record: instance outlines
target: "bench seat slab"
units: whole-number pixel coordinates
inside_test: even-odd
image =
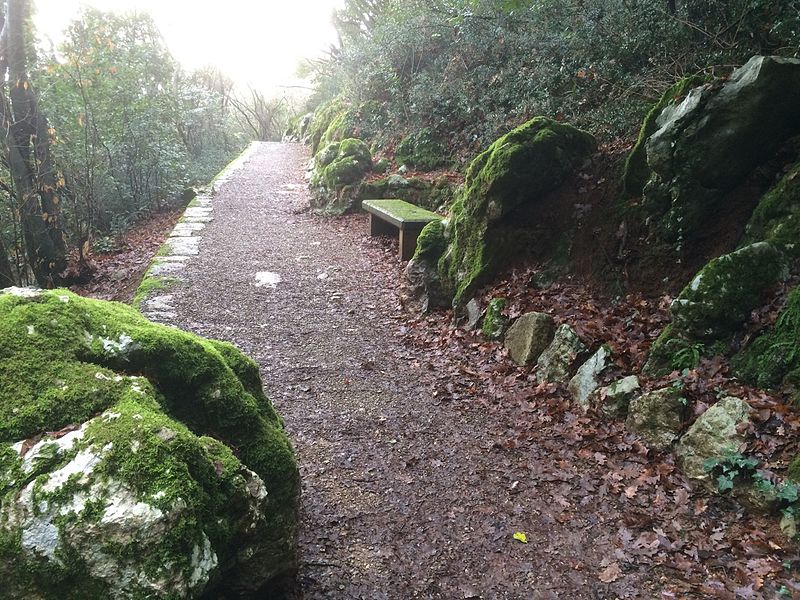
[[[442,216],[399,199],[380,199],[362,201],[362,208],[370,214],[370,235],[390,235],[399,229],[399,256],[402,261],[410,260],[415,252],[417,240],[420,232],[429,222],[441,220]]]

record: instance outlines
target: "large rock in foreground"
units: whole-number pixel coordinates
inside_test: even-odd
[[[528,240],[522,240],[513,231],[530,226],[531,215],[548,194],[558,188],[574,170],[595,150],[596,142],[592,136],[569,125],[538,117],[499,138],[472,162],[467,171],[463,192],[452,206],[446,232],[448,247],[438,263],[442,281],[446,282],[457,306],[465,305],[480,286],[486,283],[513,257],[525,251]],[[526,211],[525,219],[520,216],[520,211]]]
[[[17,289],[0,293],[0,569],[4,598],[196,598],[220,588],[233,598],[267,590],[277,581],[292,574],[296,566],[296,517],[299,483],[295,460],[280,419],[263,393],[256,365],[232,346],[150,323],[128,306],[84,299],[65,291],[41,292]]]

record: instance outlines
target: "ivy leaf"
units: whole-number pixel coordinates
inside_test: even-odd
[[[725,475],[720,475],[717,480],[718,484],[718,491],[722,492],[733,489],[733,477]]]

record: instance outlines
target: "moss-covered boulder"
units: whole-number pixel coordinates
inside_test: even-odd
[[[202,339],[169,327],[152,324],[129,306],[85,299],[63,290],[44,292],[14,289],[0,294],[0,570],[5,598],[197,598],[221,588],[233,595],[262,593],[294,571],[299,484],[297,466],[280,418],[264,394],[256,365],[231,345]]]
[[[449,306],[452,296],[442,281],[438,269],[438,260],[444,252],[447,246],[444,230],[445,226],[443,221],[432,221],[423,228],[418,237],[415,254],[406,266],[405,275],[414,293],[419,297],[423,313],[435,308]]]
[[[748,346],[733,358],[733,369],[735,374],[745,380],[765,388],[784,388],[800,400],[800,287],[796,287],[790,294],[786,306],[773,326],[764,331]]]
[[[399,164],[423,171],[430,171],[447,163],[446,147],[430,128],[424,128],[403,138],[397,146],[395,154],[395,161]]]
[[[729,339],[747,320],[752,310],[765,300],[769,292],[787,273],[787,264],[784,254],[772,244],[767,242],[756,242],[710,261],[681,292],[671,305],[672,324],[665,329],[653,345],[646,368],[647,372],[655,374],[666,373],[675,368],[693,367],[701,355],[726,352]]]
[[[449,245],[439,264],[442,277],[451,287],[455,306],[463,306],[480,286],[488,282],[511,257],[520,253],[518,239],[506,231],[509,225],[526,226],[517,220],[517,211],[529,211],[548,194],[560,186],[571,172],[590,155],[597,144],[592,136],[569,125],[539,116],[498,139],[472,162],[467,171],[464,190],[452,206],[447,234]]]
[[[723,82],[692,89],[681,103],[667,105],[655,121],[659,128],[646,141],[647,164],[651,176],[644,190],[646,207],[659,218],[660,230],[667,241],[688,241],[701,234],[718,212],[733,209],[725,203],[733,202],[730,192],[739,186],[757,166],[770,159],[786,140],[800,133],[800,60],[777,57],[755,56]]]
[[[305,141],[311,145],[312,153],[316,154],[318,150],[334,140],[325,135],[333,122],[340,119],[347,111],[349,105],[344,98],[338,96],[330,100],[319,105],[314,111],[309,123],[306,128]]]
[[[646,143],[649,137],[659,129],[657,120],[666,107],[678,103],[683,100],[689,90],[706,82],[708,78],[701,76],[690,76],[679,81],[672,85],[653,106],[646,116],[642,124],[637,141],[626,160],[624,170],[623,180],[625,196],[636,196],[641,195],[645,186],[651,175],[651,171],[647,164]]]
[[[372,158],[369,148],[362,140],[350,138],[338,142],[329,143],[316,154],[311,180],[313,206],[326,212],[340,214],[354,208],[358,195],[351,187],[365,177],[372,169]]]

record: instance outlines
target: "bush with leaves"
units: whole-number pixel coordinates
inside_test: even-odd
[[[314,64],[320,101],[340,93],[357,102],[380,101],[389,114],[384,130],[375,137],[398,140],[406,134],[429,128],[462,153],[475,153],[508,128],[538,114],[568,120],[604,138],[633,135],[649,105],[674,81],[699,70],[723,74],[757,53],[800,54],[800,1],[775,3],[767,0],[655,0],[434,0],[430,2],[390,0],[347,0],[338,15],[341,43],[329,61]]]

